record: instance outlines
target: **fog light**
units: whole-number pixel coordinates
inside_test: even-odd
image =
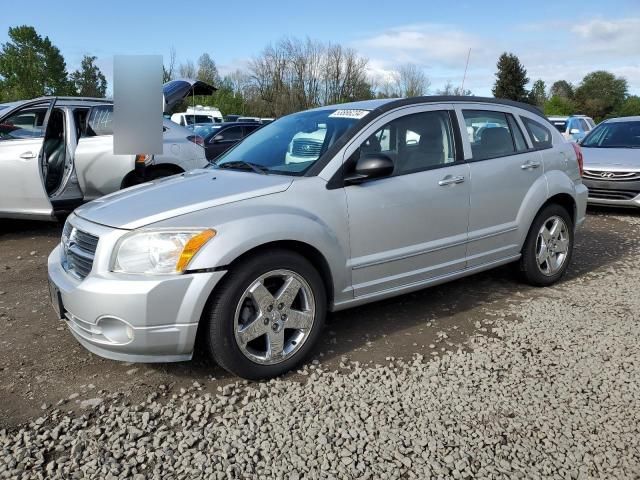
[[[100,318],[97,322],[97,324],[100,329],[102,334],[106,339],[115,344],[126,344],[133,340],[134,336],[134,331],[132,327],[122,320],[114,317],[105,316]]]

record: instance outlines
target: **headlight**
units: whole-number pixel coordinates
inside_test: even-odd
[[[135,232],[125,235],[118,243],[115,249],[112,264],[112,271],[116,272],[140,274],[168,274],[183,273],[193,257],[208,241],[216,235],[216,231],[211,229],[206,230],[164,231],[143,231]]]

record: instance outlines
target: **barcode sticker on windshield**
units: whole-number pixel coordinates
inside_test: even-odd
[[[328,116],[331,118],[340,118],[361,119],[370,112],[366,110],[348,109],[343,109],[341,110],[337,110]]]

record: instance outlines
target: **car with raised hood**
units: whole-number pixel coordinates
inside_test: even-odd
[[[318,108],[285,116],[261,128],[221,156],[211,167],[136,186],[84,205],[67,219],[60,243],[48,257],[50,288],[55,309],[78,341],[90,351],[115,360],[149,362],[190,360],[198,336],[215,361],[228,371],[251,380],[279,375],[300,364],[321,335],[326,313],[402,294],[513,262],[527,283],[544,287],[560,280],[571,260],[575,230],[585,219],[587,189],[582,183],[579,147],[568,143],[535,107],[504,100],[461,97],[421,97],[399,100],[374,100]],[[292,140],[311,133],[315,141],[322,129],[322,147],[312,156],[286,160]],[[469,127],[479,128],[489,125],[478,138],[468,135]]]
[[[584,155],[584,182],[589,191],[588,200],[590,204],[623,207],[640,207],[640,116],[609,119],[599,124],[581,143],[582,151]]]
[[[208,164],[204,150],[192,132],[163,118],[163,153],[156,155],[114,155],[113,150],[113,100],[76,97],[45,97],[5,105],[0,111],[0,218],[54,219],[58,215],[68,212],[81,203],[144,181],[204,167]],[[211,94],[215,88],[205,83],[191,80],[176,80],[164,84],[164,109],[168,110],[190,94]]]

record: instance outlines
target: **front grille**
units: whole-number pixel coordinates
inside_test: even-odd
[[[292,154],[299,157],[312,157],[317,158],[320,154],[322,146],[322,142],[317,141],[308,139],[294,139],[292,147]]]
[[[62,240],[63,248],[63,266],[66,271],[80,279],[84,279],[91,271],[96,250],[99,238],[95,236],[71,226],[69,223],[66,223],[63,232]]]
[[[640,191],[624,190],[613,190],[594,188],[589,188],[589,198],[596,199],[619,200],[630,200],[634,198],[640,194]]]
[[[618,172],[604,171],[584,170],[583,177],[587,179],[597,180],[614,181],[627,181],[640,180],[640,172]]]

